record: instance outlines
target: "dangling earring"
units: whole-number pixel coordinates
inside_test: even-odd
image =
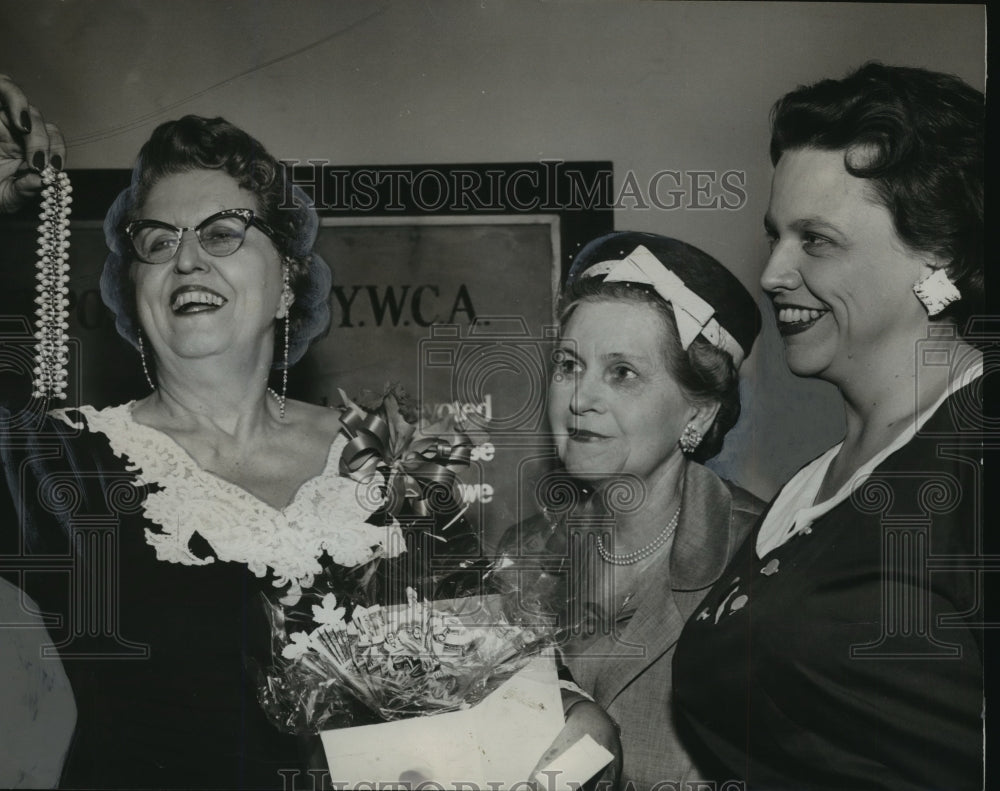
[[[138,350],[139,350],[142,367],[146,380],[152,392],[155,391],[155,386],[151,378],[147,363],[146,356],[145,356],[141,330],[137,330],[137,336]]]
[[[917,281],[913,287],[913,291],[926,310],[929,316],[936,316],[949,305],[961,299],[961,294],[943,268],[935,268],[933,272]]]
[[[282,421],[285,417],[287,393],[288,372],[289,338],[289,319],[287,313],[284,320],[284,357],[282,367],[282,388],[280,396],[278,400],[279,404],[279,414]]]
[[[703,439],[703,435],[690,421],[685,427],[680,438],[679,437],[678,443],[683,453],[690,455],[698,448]]]
[[[284,351],[282,367],[282,390],[278,399],[279,407],[279,414],[281,419],[285,419],[289,362],[290,332],[290,309],[295,297],[290,286],[290,277],[288,260],[283,263],[283,286],[281,299],[284,307]]]

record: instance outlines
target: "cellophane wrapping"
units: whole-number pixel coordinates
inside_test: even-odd
[[[341,472],[370,487],[373,476],[383,488],[385,505],[372,514],[371,523],[398,526],[406,551],[349,569],[327,561],[322,574],[292,602],[276,594],[265,598],[273,646],[271,666],[262,671],[259,688],[261,704],[275,725],[285,732],[301,734],[460,709],[475,705],[554,639],[553,623],[543,614],[552,608],[522,609],[522,593],[508,576],[498,573],[505,561],[484,556],[478,530],[470,522],[457,491],[455,469],[467,463],[473,440],[451,423],[423,423],[398,390],[390,390],[364,407],[345,397],[343,424],[351,441],[341,460]]]

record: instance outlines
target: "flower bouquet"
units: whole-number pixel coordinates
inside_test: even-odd
[[[365,752],[382,738],[366,731],[392,726],[409,730],[406,739],[413,743],[414,734],[439,732],[439,747],[458,732],[503,746],[504,739],[482,735],[487,721],[496,721],[496,706],[511,705],[511,695],[497,690],[513,684],[516,707],[505,715],[509,726],[536,739],[539,754],[563,724],[552,660],[532,659],[551,643],[551,631],[545,623],[528,622],[509,613],[511,593],[490,591],[491,564],[483,557],[478,536],[457,493],[456,469],[469,463],[472,441],[451,422],[422,423],[403,393],[389,389],[367,409],[344,395],[342,422],[348,440],[340,460],[341,473],[357,481],[361,490],[377,492],[371,523],[386,525],[403,545],[387,551],[370,562],[351,569],[329,564],[297,601],[268,600],[275,658],[261,685],[261,702],[274,723],[284,731],[301,734],[322,732],[334,780],[349,780],[351,759],[371,767],[373,758]],[[393,776],[354,779],[399,779],[399,765],[381,767]],[[506,758],[494,756],[481,765],[497,771]],[[450,771],[458,771],[460,749],[446,759]],[[463,724],[430,715],[459,716]],[[410,760],[396,749],[393,760]]]

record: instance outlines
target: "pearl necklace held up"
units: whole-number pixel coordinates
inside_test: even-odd
[[[648,544],[641,548],[628,553],[618,554],[609,551],[605,548],[602,536],[598,536],[596,544],[599,555],[607,563],[618,566],[625,566],[632,565],[649,556],[665,544],[675,531],[677,526],[681,509],[679,505],[672,518],[658,535],[651,540]]]
[[[72,187],[66,174],[49,166],[40,173],[43,184],[38,243],[36,314],[37,320],[33,396],[66,399],[68,352],[69,261],[69,219]]]

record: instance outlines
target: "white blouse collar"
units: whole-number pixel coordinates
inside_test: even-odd
[[[800,470],[780,491],[765,518],[756,538],[756,551],[758,558],[762,558],[800,533],[809,533],[814,522],[845,500],[856,488],[862,484],[885,459],[912,440],[918,431],[953,393],[983,375],[983,363],[979,361],[954,380],[936,402],[924,411],[895,439],[874,457],[859,468],[855,474],[830,498],[820,503],[814,503],[830,464],[844,443],[839,443]]]

